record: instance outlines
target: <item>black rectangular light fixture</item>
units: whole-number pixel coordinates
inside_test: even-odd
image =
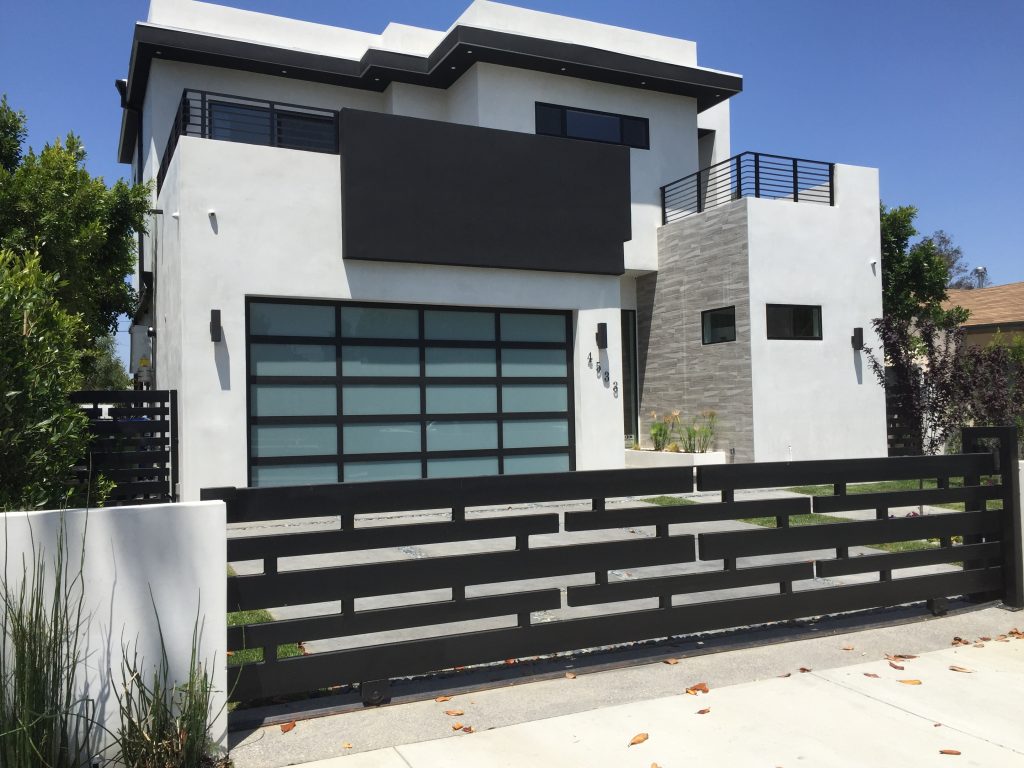
[[[851,338],[852,348],[858,351],[862,350],[864,347],[864,336],[862,327],[855,327],[853,330],[853,334]]]
[[[211,309],[210,318],[210,338],[213,343],[221,342],[223,336],[221,322],[221,311],[218,309]]]
[[[607,323],[602,322],[597,325],[596,341],[598,349],[607,349],[608,345],[607,328]]]

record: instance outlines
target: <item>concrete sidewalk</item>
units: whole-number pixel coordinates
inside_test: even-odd
[[[658,663],[529,683],[457,695],[443,704],[430,700],[303,721],[286,734],[276,725],[248,733],[232,753],[238,768],[303,765],[307,768],[439,768],[443,766],[638,766],[821,766],[1024,766],[1021,693],[1024,689],[1024,639],[996,639],[1021,622],[1020,615],[992,607],[929,620],[692,657],[680,652],[678,664]],[[978,645],[950,647],[954,635],[970,640],[991,637]],[[686,687],[706,681],[709,694],[686,695]],[[884,655],[918,655],[893,668]],[[455,721],[474,726],[474,734],[451,730]],[[628,746],[638,733],[650,734],[644,743]],[[444,715],[447,709],[463,710],[457,717]],[[302,763],[326,755],[345,756]],[[940,750],[957,750],[961,755],[943,755]],[[953,664],[972,671],[951,671]]]

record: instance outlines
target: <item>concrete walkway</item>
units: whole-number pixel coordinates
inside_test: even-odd
[[[590,673],[463,694],[441,703],[429,700],[303,721],[285,734],[277,725],[246,733],[232,754],[237,768],[303,765],[307,768],[411,768],[529,766],[594,767],[753,766],[1024,766],[1021,693],[1024,689],[1024,639],[998,639],[1024,620],[995,606],[912,623],[850,632],[822,626],[822,637],[709,654],[680,651],[678,664],[661,663]],[[694,696],[684,691],[699,682],[706,682],[711,692]],[[892,667],[885,654],[917,655]],[[451,729],[455,721],[474,727],[473,734]],[[642,744],[628,745],[640,732],[650,735]],[[950,646],[956,636],[972,641],[970,645]],[[447,709],[463,710],[459,716],[445,715]]]

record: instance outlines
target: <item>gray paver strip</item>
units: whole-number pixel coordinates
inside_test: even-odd
[[[885,653],[917,654],[947,648],[954,635],[970,638],[997,635],[1022,622],[1018,616],[994,607],[910,624],[884,627],[698,656],[682,648],[676,653],[681,662],[673,666],[657,663],[589,673],[583,668],[574,681],[562,678],[509,685],[458,695],[450,702],[440,704],[427,700],[374,709],[361,709],[334,716],[302,721],[287,735],[274,726],[232,736],[240,744],[233,753],[237,768],[273,768],[345,754],[341,742],[351,741],[354,753],[435,739],[451,740],[466,738],[462,733],[454,737],[443,711],[454,706],[467,712],[462,720],[480,731],[679,694],[690,684],[706,680],[716,694],[722,688],[757,680],[775,681],[781,674],[792,673],[783,683],[814,677],[842,693],[840,684],[824,678],[832,673],[824,672],[872,661],[886,671]],[[758,719],[779,713],[799,724],[804,706],[796,698],[773,699],[755,714]],[[658,765],[724,765],[716,762],[681,762],[667,754],[657,756]],[[892,682],[896,695],[942,690],[927,681],[914,692]],[[1024,687],[1024,674],[1019,674],[1007,683]],[[905,765],[930,765],[926,755]],[[795,762],[759,762],[755,765],[795,765]],[[1013,762],[974,763],[978,765],[1012,766]],[[902,763],[869,761],[862,765],[896,765]],[[735,738],[746,726],[739,725],[727,738]],[[1001,675],[1015,674],[1002,661]],[[800,675],[798,667],[813,668],[811,675]],[[951,678],[971,676],[945,671]],[[1018,651],[1024,648],[1024,641],[1015,641]],[[798,741],[801,733],[792,733],[789,738]],[[646,768],[655,758],[637,764]],[[550,764],[573,765],[561,759]],[[854,651],[842,651],[843,646],[854,646]],[[748,765],[741,760],[728,767]],[[873,735],[865,734],[863,738],[876,741]],[[884,681],[863,679],[871,684]]]

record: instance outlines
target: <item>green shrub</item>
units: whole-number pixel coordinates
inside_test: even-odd
[[[77,342],[82,330],[82,319],[63,310],[56,299],[60,284],[59,278],[41,270],[38,255],[23,255],[0,249],[0,511],[64,506],[68,501],[73,467],[87,455],[88,423],[83,411],[69,402],[67,394],[81,387],[81,351]]]

